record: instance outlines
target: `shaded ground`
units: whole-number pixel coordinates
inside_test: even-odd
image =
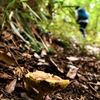
[[[30,95],[25,89],[23,86],[23,78],[20,74],[20,70],[18,66],[20,66],[24,68],[25,69],[27,69],[32,72],[37,69],[38,70],[44,71],[48,73],[51,73],[60,77],[64,79],[69,79],[71,82],[67,88],[61,91],[50,93],[46,96],[48,96],[53,99],[50,100],[100,100],[100,61],[94,55],[90,55],[86,53],[83,52],[79,45],[73,42],[69,44],[65,44],[61,42],[56,39],[50,37],[44,36],[46,38],[45,42],[49,44],[56,52],[54,53],[48,53],[41,49],[41,52],[37,53],[33,50],[35,49],[27,50],[25,50],[24,45],[24,43],[19,38],[14,36],[15,35],[9,35],[7,38],[7,34],[10,34],[6,32],[1,39],[0,46],[0,96],[1,100],[34,100],[34,96]],[[8,86],[6,85],[11,83],[17,76],[17,81],[15,86],[15,90],[11,93],[7,93],[5,88]],[[67,76],[68,73],[71,68],[67,67],[69,66],[73,66],[76,68],[78,68],[78,71],[73,70],[73,73],[70,74],[70,76]],[[74,75],[75,77],[72,78],[70,77]],[[14,38],[9,38],[12,36]],[[3,98],[7,98],[8,99],[3,99]]]

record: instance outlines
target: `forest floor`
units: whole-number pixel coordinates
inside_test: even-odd
[[[70,42],[70,44],[64,43],[62,43],[59,39],[54,36],[50,36],[43,35],[43,38],[42,38],[45,42],[46,43],[55,50],[55,53],[49,53],[47,52],[43,49],[41,49],[41,52],[37,53],[32,49],[28,49],[30,50],[25,49],[24,42],[18,37],[14,35],[9,33],[9,31],[4,31],[2,34],[0,44],[0,100],[34,100],[34,97],[27,92],[23,85],[23,75],[21,75],[19,65],[22,69],[26,69],[32,72],[35,70],[38,70],[53,74],[58,76],[62,78],[63,79],[68,79],[70,80],[70,84],[63,90],[55,92],[51,92],[47,94],[45,100],[100,100],[100,61],[97,56],[93,53],[83,52],[85,50],[82,50],[80,44],[78,44],[73,41]]]

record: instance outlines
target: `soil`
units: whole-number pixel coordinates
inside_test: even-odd
[[[25,43],[18,37],[14,35],[10,35],[9,36],[9,32],[5,31],[7,35],[3,34],[3,36],[0,42],[0,100],[35,100],[34,97],[35,97],[34,93],[30,93],[25,89],[23,79],[22,70],[19,68],[32,72],[36,70],[44,71],[44,72],[53,74],[58,76],[62,78],[63,79],[68,79],[70,80],[70,84],[63,90],[49,93],[45,96],[45,100],[100,100],[100,63],[99,59],[95,56],[94,55],[90,55],[83,51],[80,47],[81,44],[78,44],[71,41],[68,45],[67,41],[66,43],[61,42],[58,38],[55,38],[55,36],[50,37],[45,35],[42,36],[46,39],[42,38],[49,46],[55,50],[55,52],[48,52],[44,49],[42,48],[40,52],[37,53],[34,49],[26,49],[25,47]],[[71,73],[71,76],[67,76],[68,73],[70,68],[68,66],[70,65],[75,67],[73,68],[78,68],[78,71]],[[17,84],[14,85],[14,83],[7,89],[7,85],[8,87],[12,81],[13,81]],[[8,33],[9,37],[9,38],[5,36],[7,36]],[[74,57],[71,60],[70,57]],[[14,80],[14,79],[18,80],[16,82]],[[74,74],[74,77],[70,77],[73,76]],[[11,92],[7,92],[10,91],[11,89]]]

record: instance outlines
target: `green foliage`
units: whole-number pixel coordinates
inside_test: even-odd
[[[37,51],[38,51],[37,49],[39,49],[41,45],[38,42],[32,33],[31,28],[28,22],[31,22],[37,24],[37,26],[42,27],[40,28],[44,30],[47,32],[49,31],[59,36],[60,36],[61,40],[65,41],[69,39],[70,38],[77,38],[78,41],[84,42],[83,39],[83,38],[79,30],[79,26],[76,24],[75,20],[75,16],[74,11],[76,6],[79,5],[83,7],[89,12],[90,16],[89,20],[89,24],[86,30],[87,34],[87,42],[99,42],[100,38],[100,36],[98,36],[100,29],[100,24],[99,26],[100,18],[99,19],[100,13],[98,13],[98,12],[100,8],[100,1],[98,0],[90,0],[92,1],[82,0],[44,0],[10,0],[10,2],[6,7],[4,14],[2,28],[4,27],[4,24],[7,19],[8,23],[10,20],[14,27],[14,24],[17,31],[17,27],[18,28],[23,32],[24,32],[29,39],[34,43],[36,50]],[[17,24],[16,26],[15,24],[16,22]],[[2,2],[1,2],[3,4],[3,0]]]
[[[8,5],[4,7],[4,15],[2,21],[2,31],[7,23],[11,26],[11,27],[14,33],[18,36],[27,44],[26,47],[29,48],[31,47],[35,49],[37,53],[38,52],[39,52],[41,48],[45,47],[44,44],[43,44],[37,40],[33,33],[33,32],[30,25],[29,25],[33,20],[33,23],[37,23],[38,19],[42,20],[40,18],[35,11],[33,11],[31,7],[26,3],[26,0],[19,0],[21,1],[15,0],[11,0],[8,4]],[[25,34],[29,39],[29,41],[26,41],[24,37],[19,33],[21,32],[25,33]]]
[[[8,9],[12,7],[13,7],[14,3],[15,5],[16,0],[12,0],[7,6],[6,9]]]
[[[72,37],[72,35],[78,39],[80,41],[84,42],[83,39],[83,38],[79,30],[78,26],[75,21],[75,13],[74,15],[75,6],[80,5],[80,6],[85,8],[89,13],[90,15],[89,19],[89,23],[86,29],[87,35],[87,40],[91,42],[94,42],[99,41],[98,34],[100,30],[100,24],[99,26],[100,18],[100,13],[98,13],[98,12],[100,8],[100,1],[98,0],[93,0],[89,1],[85,0],[79,1],[81,0],[46,0],[47,6],[45,7],[42,6],[41,8],[43,8],[42,13],[44,13],[44,19],[46,19],[43,23],[39,23],[39,25],[43,27],[45,30],[49,30],[55,34],[58,35],[62,36],[62,32],[64,36],[62,37],[70,37],[68,36]],[[95,40],[94,38],[95,35]],[[48,17],[49,15],[49,19]]]

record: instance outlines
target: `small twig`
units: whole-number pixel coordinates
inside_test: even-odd
[[[55,63],[51,57],[50,56],[50,60],[54,66],[58,67],[56,63]]]
[[[5,48],[5,46],[4,45],[0,45],[0,48]]]
[[[100,87],[100,84],[95,83],[91,82],[88,82],[88,84],[97,85],[95,86],[99,85]]]
[[[94,94],[90,92],[86,89],[84,88],[85,91],[95,97],[100,99],[100,95],[98,94],[97,96]],[[94,89],[91,85],[90,89],[91,87],[92,89],[93,90],[97,93],[96,89],[95,91]]]
[[[24,76],[24,73],[21,68],[18,62],[13,54],[10,49],[6,44],[5,42],[5,45],[13,57],[16,63],[23,74]]]
[[[51,57],[49,58],[51,63],[56,67],[57,71],[61,72],[59,73],[64,73],[64,70],[57,65],[53,60]]]
[[[87,83],[92,90],[96,92],[98,92],[88,83]]]
[[[17,47],[16,43],[15,43],[14,39],[11,39],[14,45]]]
[[[84,89],[86,92],[99,99],[100,99],[100,95],[98,96],[97,96],[94,94],[85,89]]]

